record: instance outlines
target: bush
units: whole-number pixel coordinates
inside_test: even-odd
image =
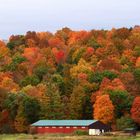
[[[75,132],[74,130],[74,135],[88,135],[88,131],[84,130],[76,130]]]
[[[134,122],[129,116],[125,117],[121,117],[120,119],[117,119],[117,129],[120,130],[125,130],[123,129],[128,128],[135,127],[135,123]]]

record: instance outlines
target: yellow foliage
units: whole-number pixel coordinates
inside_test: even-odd
[[[17,85],[13,80],[14,79],[12,79],[8,77],[4,77],[2,81],[1,82],[0,87],[3,88],[8,89],[6,90],[10,91],[14,93],[18,91],[19,89],[18,83]]]
[[[81,58],[78,63],[79,64],[70,69],[70,74],[72,78],[77,78],[78,74],[81,73],[87,73],[91,71],[92,71],[92,66],[83,59]]]

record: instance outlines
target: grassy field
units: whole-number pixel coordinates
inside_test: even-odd
[[[33,135],[20,134],[16,134],[14,135],[0,135],[0,140],[140,140],[140,136],[132,137],[122,136],[124,137],[116,136],[117,137],[109,136],[76,136],[60,135],[37,135],[31,136]]]

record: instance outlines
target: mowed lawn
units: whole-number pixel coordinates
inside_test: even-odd
[[[140,140],[140,136],[132,137],[122,136],[124,137],[115,136],[117,137],[113,136],[115,137],[111,136],[73,136],[72,134],[72,136],[56,134],[57,135],[31,135],[21,134],[9,135],[3,134],[5,135],[0,135],[0,140]]]

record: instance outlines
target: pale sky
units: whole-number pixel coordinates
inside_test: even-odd
[[[110,29],[113,27],[117,28],[122,27],[132,27],[135,25],[140,25],[140,0],[0,0],[0,38],[6,39],[12,34],[24,34],[28,31],[47,31],[54,32],[59,29],[63,27],[68,27],[74,30],[78,30],[103,29]]]

